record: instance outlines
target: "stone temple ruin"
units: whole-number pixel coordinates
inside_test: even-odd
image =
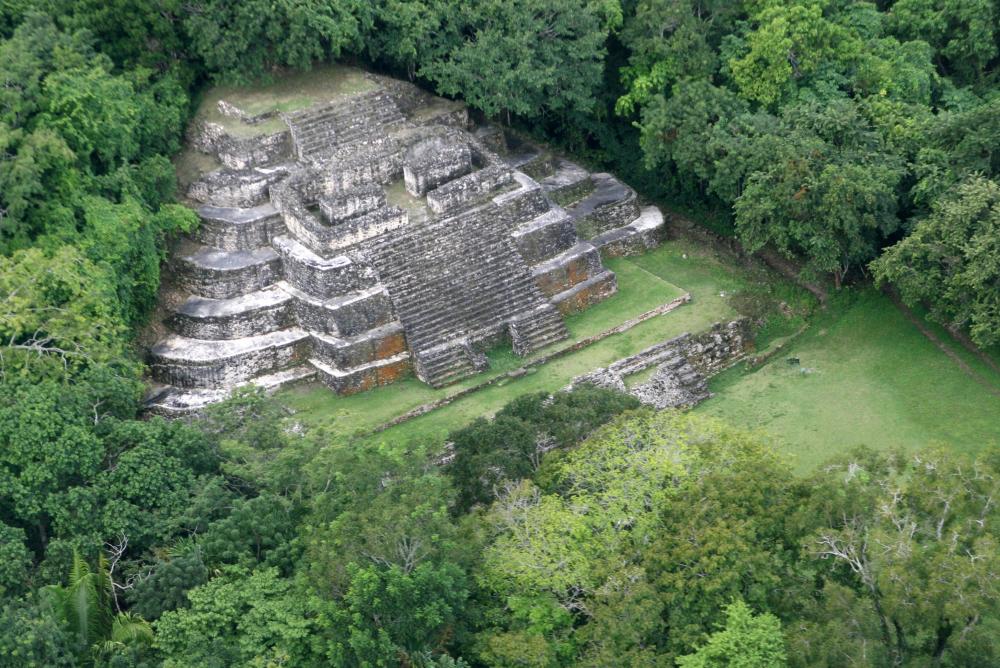
[[[432,96],[407,83],[365,73],[365,90],[295,111],[254,116],[223,100],[217,106],[226,123],[199,121],[193,129],[192,143],[200,151],[217,157],[222,167],[192,181],[187,192],[202,221],[199,230],[174,251],[168,276],[176,296],[164,303],[172,312],[162,320],[168,331],[148,352],[154,388],[147,401],[152,411],[170,415],[188,412],[225,397],[234,386],[251,382],[270,388],[313,377],[340,393],[353,393],[391,382],[410,371],[436,388],[486,369],[485,349],[507,338],[517,355],[526,355],[568,336],[562,318],[616,292],[616,276],[602,265],[602,257],[643,251],[657,243],[664,219],[655,207],[639,207],[635,192],[608,174],[594,174],[512,137],[494,125],[474,125],[465,107]]]
[[[752,341],[750,322],[746,317],[725,323],[718,323],[708,330],[694,334],[686,333],[651,346],[633,355],[574,378],[566,390],[582,385],[592,385],[614,390],[633,396],[643,404],[659,410],[670,408],[689,408],[712,396],[708,388],[707,379],[745,358]],[[650,377],[629,387],[626,378],[651,370]]]

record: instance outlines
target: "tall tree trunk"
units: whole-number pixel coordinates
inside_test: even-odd
[[[933,666],[940,666],[942,661],[943,654],[947,646],[948,641],[953,631],[953,627],[950,622],[945,621],[938,627],[935,648],[933,654]]]

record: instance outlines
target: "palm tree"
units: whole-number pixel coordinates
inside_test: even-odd
[[[112,607],[112,583],[105,558],[101,555],[96,571],[92,571],[86,561],[75,550],[67,586],[51,585],[43,588],[42,595],[55,616],[65,624],[75,638],[77,653],[84,665],[92,665],[97,656],[107,656],[131,647],[142,647],[152,643],[153,635],[150,625],[140,617],[127,612],[114,614]]]

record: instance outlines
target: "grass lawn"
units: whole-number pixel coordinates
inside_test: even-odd
[[[870,289],[838,299],[827,312],[818,314],[807,331],[767,365],[748,373],[741,366],[722,374],[709,384],[716,396],[694,410],[719,417],[735,425],[761,430],[772,438],[780,448],[790,454],[798,470],[807,471],[834,454],[858,445],[914,450],[933,445],[970,453],[990,444],[1000,444],[1000,399],[967,375],[901,314],[888,298]],[[1000,387],[1000,376],[970,355],[938,330],[940,336],[968,365]],[[799,365],[788,364],[788,357],[798,357]]]
[[[521,378],[510,379],[435,411],[392,428],[372,438],[389,441],[440,440],[447,432],[480,416],[491,414],[520,394],[539,391],[554,391],[564,386],[574,377],[685,331],[696,331],[737,315],[721,292],[738,289],[747,284],[740,272],[715,259],[713,254],[681,242],[669,242],[651,253],[637,258],[616,258],[605,263],[618,275],[619,291],[615,296],[581,313],[567,318],[570,340],[582,339],[610,328],[690,291],[694,302],[643,323],[626,332],[612,336],[575,353],[553,361]],[[339,397],[318,383],[291,388],[277,396],[297,412],[295,419],[307,426],[328,428],[333,436],[344,436],[367,431],[411,409],[520,366],[524,362],[505,347],[490,352],[491,370],[438,391],[413,378],[355,396]],[[684,277],[683,290],[670,279],[676,275]]]

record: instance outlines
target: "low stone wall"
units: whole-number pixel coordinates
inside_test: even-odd
[[[750,321],[745,317],[725,323],[717,323],[707,330],[696,334],[686,333],[645,349],[636,354],[617,361],[607,367],[608,371],[624,376],[641,372],[656,364],[663,359],[678,355],[685,358],[701,373],[708,377],[712,376],[744,357],[751,342]]]
[[[436,138],[422,142],[409,150],[404,161],[403,172],[406,190],[413,196],[418,197],[425,195],[428,191],[456,178],[463,176],[471,172],[473,168],[471,152],[467,145],[447,142]]]
[[[350,395],[369,390],[381,386],[390,384],[403,377],[412,373],[412,361],[407,353],[401,353],[393,357],[368,364],[357,368],[353,368],[345,372],[316,365],[319,380],[335,392],[341,395]]]
[[[375,184],[369,184],[352,189],[323,196],[319,198],[319,207],[325,219],[332,223],[340,222],[355,216],[371,212],[385,206],[386,201],[383,189]]]
[[[201,120],[191,124],[187,134],[189,144],[202,153],[218,156],[221,162],[231,169],[242,170],[273,164],[290,158],[292,154],[291,134],[286,130],[243,137],[238,137],[228,133],[223,125],[211,121]],[[265,119],[261,117],[257,122]]]
[[[461,209],[475,205],[482,202],[490,197],[498,190],[510,184],[513,180],[510,170],[497,165],[493,165],[459,178],[432,190],[427,195],[427,204],[431,211],[438,215],[453,213]]]
[[[570,388],[583,384],[589,384],[629,393],[644,403],[660,409],[670,407],[691,406],[710,396],[704,381],[745,356],[751,343],[750,322],[746,317],[726,323],[718,323],[708,330],[695,334],[687,333],[647,348],[640,352],[573,379]],[[647,382],[629,388],[625,378],[655,366],[657,370]]]
[[[225,100],[219,100],[217,104],[217,108],[220,113],[228,117],[237,119],[248,125],[256,125],[266,120],[277,116],[277,111],[273,110],[267,111],[256,115],[250,114],[231,103]]]

